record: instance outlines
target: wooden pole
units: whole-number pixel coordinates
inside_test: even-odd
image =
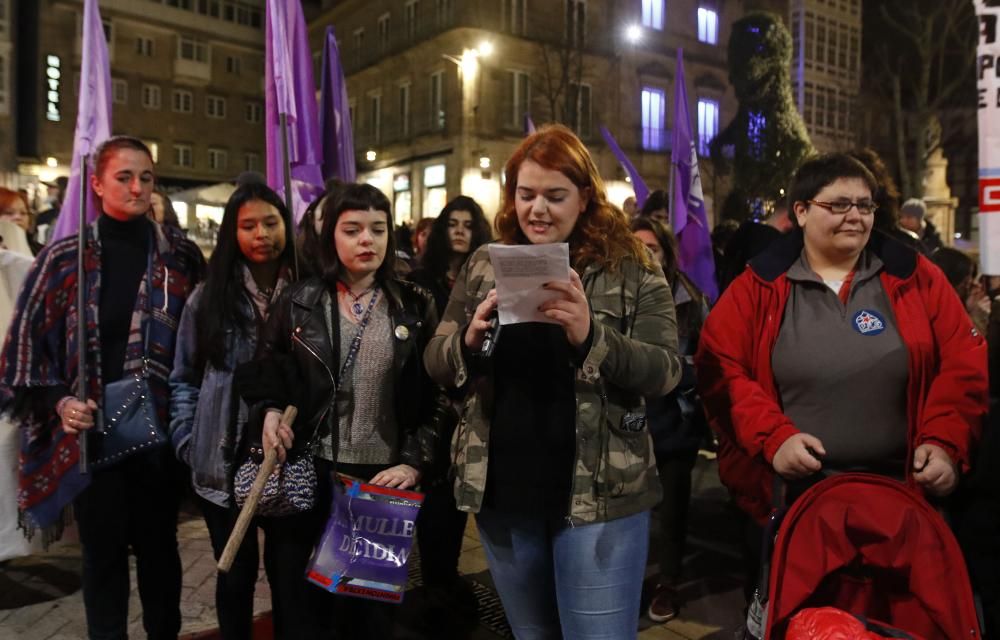
[[[250,523],[254,515],[266,482],[277,466],[277,450],[272,448],[267,453],[240,513],[217,565],[218,570],[223,573],[227,573],[230,569],[244,538]],[[281,424],[292,425],[297,415],[297,408],[290,405],[285,410],[281,418]]]

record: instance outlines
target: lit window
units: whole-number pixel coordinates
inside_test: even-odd
[[[716,11],[702,7],[698,9],[698,37],[699,41],[715,45],[718,41],[718,16]]]
[[[642,24],[646,27],[662,31],[664,27],[663,19],[664,11],[664,4],[665,0],[642,0]]]
[[[665,131],[666,97],[664,89],[644,87],[641,94],[642,142],[643,149],[658,151],[665,149],[666,132]]]
[[[706,99],[699,99],[698,104],[698,134],[699,138],[698,147],[698,151],[701,156],[705,156],[709,155],[709,142],[718,135],[719,119],[719,105],[717,101]]]

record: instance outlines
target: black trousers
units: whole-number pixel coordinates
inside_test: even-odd
[[[417,529],[417,541],[420,553],[423,580],[424,584],[433,587],[450,585],[459,577],[458,565],[468,514],[457,509],[452,484],[446,480],[429,487],[425,495],[425,500],[418,514]]]
[[[663,491],[663,499],[657,509],[660,521],[658,547],[660,562],[660,579],[671,584],[679,581],[684,552],[688,515],[692,489],[691,474],[697,459],[697,449],[657,456],[657,468]]]
[[[259,564],[258,528],[264,532],[264,566],[271,592],[274,636],[277,640],[287,640],[332,638],[358,640],[391,638],[396,606],[331,594],[305,579],[306,569],[313,550],[323,533],[330,511],[332,492],[329,463],[317,460],[318,485],[315,506],[310,512],[282,517],[256,517],[249,527],[228,574],[217,574],[216,604],[221,636],[226,640],[250,640],[252,632],[253,598]],[[221,556],[239,514],[235,507],[225,508],[199,498],[199,504],[205,517],[216,561]],[[357,473],[372,473],[370,468],[345,465]]]
[[[320,588],[308,582],[305,577],[306,568],[313,549],[321,536],[328,516],[331,495],[328,469],[320,463],[317,468],[318,482],[315,506],[311,511],[283,517],[256,517],[249,527],[228,574],[217,574],[216,605],[221,635],[226,640],[250,640],[252,631],[253,599],[259,564],[258,528],[264,531],[264,566],[271,592],[274,637],[278,639],[319,638],[328,637],[332,620],[329,595]],[[199,505],[205,518],[216,560],[221,556],[239,514],[237,507],[224,508],[199,498]]]
[[[215,600],[220,635],[225,640],[249,640],[252,636],[253,598],[259,568],[258,529],[258,519],[254,519],[249,526],[229,572],[217,574]],[[206,523],[216,561],[220,558],[238,516],[238,511],[233,507],[221,507],[198,496],[197,501]]]
[[[119,640],[127,637],[130,583],[128,554],[130,549],[136,558],[137,579],[144,629],[151,640],[176,639],[180,629],[181,568],[176,533],[180,488],[178,466],[169,447],[162,447],[156,450],[135,455],[109,468],[93,471],[90,485],[75,499],[74,507],[83,553],[83,594],[90,640]]]

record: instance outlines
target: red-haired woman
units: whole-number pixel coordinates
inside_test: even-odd
[[[546,127],[525,139],[507,163],[504,205],[495,222],[500,241],[506,244],[569,243],[571,282],[549,282],[546,287],[559,295],[539,308],[552,323],[524,323],[507,326],[488,363],[478,356],[497,301],[494,273],[486,247],[480,247],[459,273],[443,318],[424,355],[428,370],[440,383],[470,388],[454,444],[457,507],[475,513],[492,575],[517,638],[634,638],[648,543],[649,511],[661,498],[649,433],[645,427],[643,397],[666,394],[677,384],[680,374],[673,303],[669,287],[643,245],[631,234],[624,214],[608,203],[605,187],[586,148],[568,128]]]
[[[34,233],[32,215],[26,196],[20,192],[0,187],[0,220],[8,220],[24,230],[32,255],[36,255],[42,246],[34,240]]]

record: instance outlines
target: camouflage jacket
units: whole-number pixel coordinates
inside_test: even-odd
[[[662,496],[649,433],[642,420],[629,419],[645,414],[643,396],[661,396],[671,391],[679,381],[681,369],[677,351],[676,319],[671,292],[661,271],[649,272],[633,262],[626,262],[616,274],[597,266],[588,267],[581,276],[591,308],[593,333],[592,345],[576,375],[576,462],[568,521],[575,525],[621,518],[651,508]],[[467,389],[461,420],[452,439],[452,460],[456,474],[455,493],[458,509],[475,513],[481,509],[486,486],[493,384],[489,363],[483,363],[463,349],[463,335],[476,308],[494,286],[495,276],[485,245],[474,253],[458,276],[442,320],[423,355],[430,375],[441,384]]]

